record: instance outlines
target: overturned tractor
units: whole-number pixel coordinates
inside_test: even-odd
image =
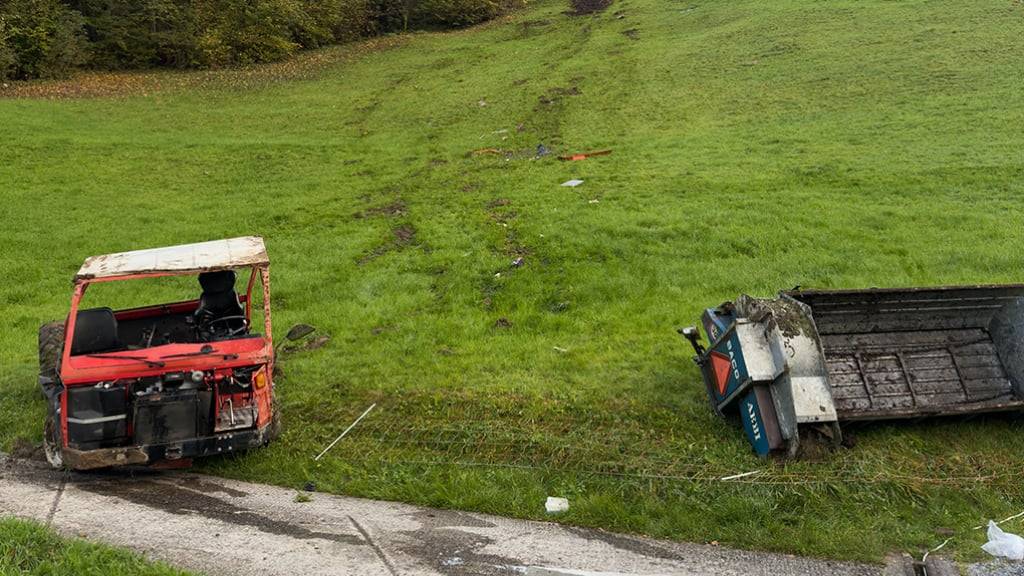
[[[279,433],[279,417],[275,408],[268,257],[261,237],[238,238],[88,258],[77,272],[67,321],[42,325],[39,336],[40,385],[49,405],[44,444],[48,461],[57,468],[88,469],[124,465],[187,465],[193,457],[235,452],[266,444]],[[194,292],[180,300],[120,309],[82,306],[89,288],[112,283],[130,284],[128,293],[145,298],[152,295],[140,280],[192,275],[196,280],[183,285]],[[239,294],[237,288],[239,271],[246,275]],[[169,291],[162,285],[152,293],[164,294]]]

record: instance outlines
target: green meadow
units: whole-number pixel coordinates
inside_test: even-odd
[[[603,12],[574,17],[563,2],[543,0],[498,21],[456,32],[410,34],[365,44],[330,48],[295,60],[302,73],[206,72],[111,75],[100,96],[75,97],[74,82],[9,87],[0,111],[0,450],[40,440],[45,407],[36,385],[36,329],[67,313],[73,273],[89,255],[252,234],[264,236],[270,253],[275,337],[297,322],[309,322],[331,338],[321,347],[284,355],[276,382],[286,433],[268,449],[198,464],[202,471],[235,478],[375,498],[541,519],[546,495],[568,497],[572,508],[557,521],[658,537],[876,562],[888,551],[920,553],[956,533],[946,550],[965,558],[976,556],[984,535],[971,527],[1024,510],[1021,424],[1012,416],[851,427],[854,446],[800,461],[760,460],[752,453],[741,430],[712,415],[689,346],[674,330],[697,321],[701,310],[743,293],[765,296],[790,287],[842,288],[1020,282],[1024,261],[1024,5],[1009,0],[972,2],[616,0]],[[378,406],[320,462],[312,458],[373,402]],[[574,162],[556,159],[561,154],[609,148],[612,154]],[[129,284],[138,298],[161,296]],[[720,477],[759,470],[733,482]],[[1020,519],[1003,528],[1024,531]]]

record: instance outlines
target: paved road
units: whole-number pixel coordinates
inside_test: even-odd
[[[49,470],[37,463],[0,458],[0,514],[33,518],[50,524],[59,531],[134,549],[182,567],[203,571],[213,576],[329,575],[390,576],[453,575],[601,576],[620,575],[814,575],[877,575],[881,567],[805,559],[782,555],[738,551],[710,546],[667,542],[534,522],[314,493],[311,502],[297,504],[293,490],[186,473],[86,474],[63,475]]]

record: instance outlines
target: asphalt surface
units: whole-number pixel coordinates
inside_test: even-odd
[[[859,576],[882,574],[880,566],[818,560],[776,554],[740,551],[707,545],[676,543],[528,521],[314,493],[310,502],[296,502],[294,490],[186,473],[155,472],[70,474],[55,472],[34,461],[13,460],[0,455],[0,514],[37,519],[62,533],[134,549],[154,558],[214,576],[330,575],[391,576],[451,575],[604,576],[616,575]]]

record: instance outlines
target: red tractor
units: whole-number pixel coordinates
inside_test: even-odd
[[[79,470],[128,465],[185,466],[195,457],[229,453],[264,445],[279,434],[279,416],[275,409],[273,377],[274,352],[270,315],[269,260],[261,237],[245,237],[87,258],[74,279],[74,290],[66,322],[45,324],[39,331],[40,385],[49,405],[43,445],[50,464]],[[199,277],[193,292],[181,301],[115,310],[109,307],[80,307],[90,285],[187,275]],[[237,272],[248,273],[241,296],[236,292]],[[304,328],[289,333],[291,339],[303,336]],[[139,284],[128,287],[139,293]]]

